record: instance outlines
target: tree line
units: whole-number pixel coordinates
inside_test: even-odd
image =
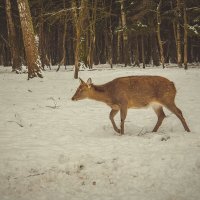
[[[109,63],[111,68],[116,64],[138,66],[142,65],[144,69],[148,63],[154,66],[162,65],[165,68],[166,63],[177,63],[178,67],[188,68],[188,63],[196,62],[200,62],[200,4],[199,0],[55,0],[18,0],[14,1],[10,0],[0,0],[0,65],[8,66],[12,66],[13,71],[20,73],[22,64],[28,66],[28,78],[32,78],[36,76],[42,77],[41,71],[47,67],[51,68],[51,65],[58,65],[57,72],[61,66],[74,65],[74,78],[78,78],[78,72],[81,66],[91,68],[95,65],[100,64]]]

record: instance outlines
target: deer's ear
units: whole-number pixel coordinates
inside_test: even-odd
[[[92,79],[90,77],[87,81],[87,85],[91,85],[92,83]]]
[[[80,84],[85,84],[85,82],[80,78],[79,77]]]

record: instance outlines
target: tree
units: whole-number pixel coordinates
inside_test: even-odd
[[[60,62],[56,71],[59,71],[61,65],[64,65],[66,69],[66,47],[65,42],[66,44],[67,27],[67,13],[65,10],[65,13],[63,17],[61,18],[63,22],[63,27],[64,25],[63,29],[63,33],[62,44],[62,51],[63,53],[62,58]],[[63,4],[64,10],[66,9],[66,5],[65,0],[63,0]]]
[[[80,11],[78,8],[75,0],[72,0],[73,16],[73,20],[75,28],[76,35],[75,36],[75,41],[76,39],[75,46],[75,63],[74,78],[76,79],[78,78],[78,74],[81,61],[82,62],[83,62],[84,52],[84,44],[85,40],[84,33],[85,29],[84,24],[86,16],[87,6],[87,0],[81,0]]]
[[[180,33],[181,29],[180,21],[181,15],[181,3],[180,1],[182,0],[177,0],[176,15],[177,20],[176,29],[176,37],[177,53],[177,63],[180,68],[182,65],[182,60],[181,45],[181,31]]]
[[[91,13],[92,12],[89,24],[89,48],[88,52],[87,61],[88,64],[90,69],[92,68],[94,62],[94,58],[95,44],[96,39],[95,35],[96,31],[96,26],[97,10],[97,0],[92,0],[92,9]]]
[[[124,0],[120,0],[121,8],[121,20],[123,32],[123,46],[124,62],[126,67],[129,63],[130,65],[129,57],[129,53],[128,40],[127,25],[126,15],[125,11]]]
[[[160,0],[157,7],[157,13],[156,11],[157,15],[157,34],[158,42],[160,50],[160,58],[163,68],[165,68],[164,64],[165,60],[164,62],[163,46],[161,38],[160,28],[161,22],[160,10],[161,8],[162,0]]]
[[[30,10],[28,2],[28,0],[17,0],[20,19],[22,31],[24,46],[26,56],[26,60],[28,68],[28,79],[36,77],[44,78],[41,72],[41,63],[39,55],[38,48],[36,42],[36,38],[34,32]]]
[[[51,69],[49,60],[48,59],[46,48],[46,44],[45,43],[47,36],[45,38],[45,25],[43,5],[43,0],[40,2],[39,3],[39,7],[38,11],[39,9],[38,18],[38,28],[39,44],[38,49],[39,47],[39,53],[41,60],[41,64],[43,71],[45,67],[45,65],[49,67]]]
[[[12,62],[12,71],[14,71],[19,72],[21,69],[21,65],[19,52],[19,48],[17,40],[16,30],[14,24],[11,9],[11,2],[10,0],[6,0],[6,9],[7,27],[9,40],[10,50],[11,48]]]
[[[188,40],[187,42],[188,38],[187,39],[188,35],[188,29],[187,16],[186,9],[185,0],[182,1],[184,1],[183,4],[184,22],[184,68],[187,69],[188,69],[187,63],[188,61],[188,52],[187,54],[188,48]]]

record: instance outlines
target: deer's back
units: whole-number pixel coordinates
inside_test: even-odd
[[[123,77],[114,79],[113,81],[109,82],[107,86],[108,86],[111,97],[115,102],[119,101],[120,102],[125,101],[128,103],[128,107],[143,107],[155,102],[163,104],[164,102],[169,101],[174,101],[174,100],[176,94],[176,90],[173,82],[163,77],[159,76],[130,76],[126,77]]]

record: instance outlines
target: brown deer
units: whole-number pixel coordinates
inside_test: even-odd
[[[141,108],[151,106],[155,112],[158,118],[157,122],[152,132],[156,132],[162,123],[163,120],[166,116],[163,110],[163,106],[167,108],[179,118],[184,128],[187,132],[191,132],[183,116],[181,111],[175,104],[176,89],[173,82],[163,77],[159,76],[129,76],[125,77],[117,78],[109,82],[102,85],[94,85],[90,77],[86,83],[80,79],[80,85],[72,98],[73,101],[81,100],[87,98],[106,103],[107,105],[111,107],[110,118],[114,129],[117,133],[124,134],[124,125],[125,119],[127,115],[127,110],[130,108]],[[114,117],[120,110],[121,124],[120,129],[115,125]]]

